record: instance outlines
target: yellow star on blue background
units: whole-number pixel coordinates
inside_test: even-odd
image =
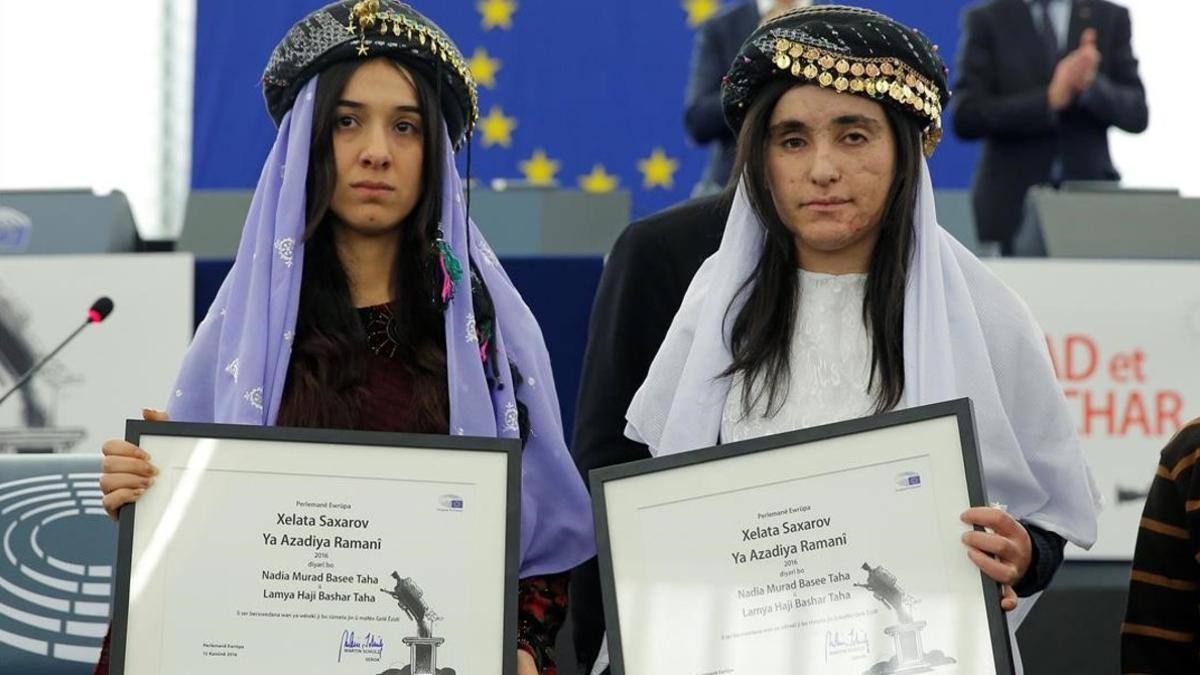
[[[517,125],[517,120],[513,117],[506,116],[500,106],[492,106],[487,115],[480,118],[477,125],[483,136],[482,141],[485,148],[499,145],[506,148],[512,145],[512,134]]]
[[[697,27],[718,11],[720,7],[720,0],[683,0],[682,6],[687,15],[687,22],[688,26],[693,28]]]
[[[469,67],[477,82],[481,85],[491,89],[496,88],[496,74],[501,68],[501,60],[491,57],[485,48],[479,46],[469,60]]]
[[[547,156],[543,149],[537,148],[530,158],[519,163],[520,169],[528,182],[533,185],[544,186],[553,185],[557,182],[555,177],[561,166],[560,162],[552,159]]]
[[[490,30],[497,27],[506,30],[512,29],[512,16],[519,6],[515,0],[480,0],[476,6],[482,17],[482,25],[485,30]]]
[[[580,177],[579,184],[582,190],[591,193],[603,193],[612,192],[618,186],[619,180],[617,176],[608,173],[602,164],[595,164],[590,173]]]
[[[679,166],[679,162],[675,159],[668,157],[661,147],[654,149],[650,157],[638,161],[638,169],[643,175],[643,185],[647,190],[657,187],[669,190],[674,188],[674,175]]]

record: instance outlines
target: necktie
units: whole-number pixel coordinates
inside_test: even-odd
[[[1049,61],[1052,65],[1057,63],[1059,54],[1058,40],[1054,24],[1050,11],[1050,7],[1052,0],[1035,0],[1035,5],[1040,9],[1040,22],[1039,31],[1044,50],[1047,56]]]

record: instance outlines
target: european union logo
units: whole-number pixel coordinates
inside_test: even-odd
[[[19,252],[25,250],[28,245],[32,227],[32,221],[28,216],[21,212],[8,207],[0,207],[0,251]]]
[[[921,487],[922,481],[920,474],[915,472],[902,472],[896,476],[895,481],[898,491],[903,490]]]

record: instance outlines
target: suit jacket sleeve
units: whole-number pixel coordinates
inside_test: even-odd
[[[1047,87],[1040,87],[1017,93],[1000,95],[996,93],[995,73],[1000,66],[1002,49],[1012,49],[1011,45],[998,44],[984,8],[975,8],[966,13],[963,20],[963,36],[957,60],[958,79],[955,84],[952,110],[955,133],[963,139],[974,139],[997,136],[1013,138],[1042,135],[1052,130],[1057,122],[1049,107]]]
[[[722,62],[721,40],[718,33],[719,25],[712,20],[701,26],[697,32],[692,55],[686,95],[685,114],[685,127],[692,140],[700,144],[733,137],[726,123],[720,99],[721,80],[731,64]]]
[[[1132,50],[1130,14],[1126,8],[1117,8],[1113,34],[1108,52],[1102,54],[1101,70],[1092,86],[1079,97],[1078,105],[1107,125],[1114,125],[1128,132],[1139,133],[1148,127],[1148,111],[1144,88],[1138,72],[1138,62]]]
[[[672,320],[682,294],[671,259],[655,232],[635,222],[621,235],[611,252],[601,277],[590,320],[588,344],[585,353],[572,447],[576,465],[586,478],[591,469],[650,457],[647,447],[624,437],[625,416],[629,403],[640,386]]]

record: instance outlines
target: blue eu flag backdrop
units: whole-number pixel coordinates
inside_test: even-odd
[[[687,198],[703,170],[708,151],[689,142],[683,129],[684,95],[695,29],[724,5],[718,0],[419,0],[411,4],[443,27],[467,57],[479,84],[481,118],[473,138],[471,176],[487,183],[499,178],[594,191],[626,189],[633,195],[634,215],[644,215]],[[273,47],[296,20],[326,3],[310,0],[198,0],[192,186],[198,188],[253,188],[274,133],[259,90],[261,73]],[[877,0],[862,3],[919,27],[941,46],[945,58],[951,62],[957,31],[957,15],[964,2],[914,2],[910,0]],[[948,135],[931,164],[938,187],[965,187],[974,155]]]

